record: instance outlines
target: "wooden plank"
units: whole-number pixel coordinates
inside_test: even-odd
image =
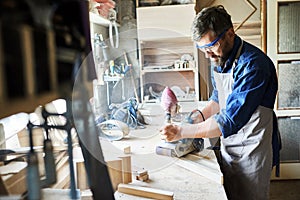
[[[26,169],[27,163],[25,162],[12,162],[8,164],[0,167],[0,195],[15,194],[21,194],[25,192],[27,188],[26,185]]]
[[[114,190],[116,191],[118,186],[118,184],[123,183],[122,166],[122,161],[121,159],[118,159],[114,160],[106,161],[108,169],[108,171],[112,184]]]
[[[132,178],[131,165],[131,156],[124,156],[119,158],[123,159],[122,160],[122,171],[123,183],[128,183],[132,182]]]
[[[154,199],[167,200],[172,200],[174,195],[174,193],[172,192],[159,189],[146,187],[138,186],[130,184],[119,184],[118,188],[118,192],[137,196],[150,198]]]
[[[83,161],[81,162],[76,162],[76,171],[77,175],[76,173],[77,183],[77,188],[81,190],[84,190],[89,188],[88,184],[87,175],[85,168],[84,162]]]
[[[211,159],[208,154],[204,156],[199,155],[201,156],[190,154],[174,162],[178,165],[182,167],[200,175],[220,184],[223,184],[223,175],[219,168],[219,166],[216,160],[215,159]]]

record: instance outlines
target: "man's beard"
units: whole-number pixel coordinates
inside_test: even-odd
[[[223,61],[225,60],[220,57],[213,57],[215,58],[210,58],[211,65],[214,66],[219,66],[223,67],[225,62]]]

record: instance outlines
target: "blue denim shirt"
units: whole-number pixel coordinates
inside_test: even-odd
[[[244,41],[243,47],[234,70],[233,75],[234,82],[232,92],[228,97],[226,104],[226,108],[221,110],[215,117],[224,138],[236,133],[248,122],[252,115],[259,105],[273,109],[278,87],[277,75],[274,64],[269,57],[256,47]],[[219,66],[217,69],[219,73],[230,73],[232,69],[232,64],[235,58],[236,53],[241,43],[241,38],[236,35],[234,42],[234,46],[229,58],[225,63],[224,70]],[[218,93],[214,79],[212,78],[213,91],[210,99],[218,103]]]

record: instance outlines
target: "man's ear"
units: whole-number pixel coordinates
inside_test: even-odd
[[[235,33],[234,29],[232,28],[234,27],[232,27],[228,29],[227,33],[226,33],[229,38],[234,39]]]

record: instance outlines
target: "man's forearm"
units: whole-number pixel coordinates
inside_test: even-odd
[[[217,123],[211,116],[210,118],[209,118],[203,122],[196,124],[186,125],[181,127],[180,133],[182,138],[212,138],[221,136],[221,132]]]
[[[209,118],[215,114],[219,112],[219,107],[218,103],[215,103],[217,102],[210,100],[212,101],[209,101],[207,105],[201,111],[203,115],[205,120]],[[195,121],[194,119],[194,123],[199,123],[203,121],[202,115],[198,115],[198,117]]]
[[[207,119],[216,114],[219,112],[220,108],[219,109],[219,104],[214,101],[212,101],[212,100],[208,102],[207,106],[205,106],[205,107],[202,111],[202,112],[204,115],[205,119]]]

